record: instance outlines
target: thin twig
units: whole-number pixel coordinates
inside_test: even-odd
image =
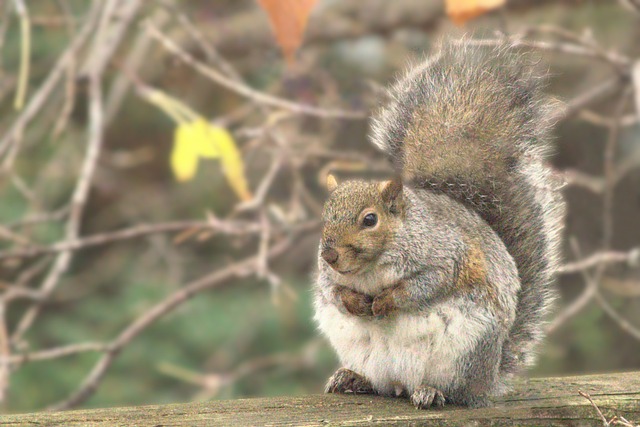
[[[618,102],[615,112],[615,116],[617,125],[610,128],[604,156],[605,186],[603,197],[603,225],[602,252],[606,253],[610,251],[613,232],[612,205],[615,182],[615,172],[614,155],[619,135],[620,122],[628,96],[624,93]],[[606,270],[607,262],[598,262],[595,266],[594,276],[589,275],[585,268],[579,269],[586,283],[584,291],[549,324],[547,331],[552,332],[575,315],[597,296],[599,284]],[[581,250],[577,239],[573,238],[569,240],[577,258],[582,258]]]
[[[537,40],[526,40],[523,34],[515,34],[503,38],[491,39],[478,39],[466,40],[463,42],[475,46],[503,46],[506,44],[513,48],[523,47],[537,50],[555,52],[580,56],[602,60],[618,68],[627,67],[631,64],[630,58],[615,52],[603,52],[588,46],[573,43],[561,42],[552,42]]]
[[[64,102],[60,114],[56,120],[52,134],[54,139],[58,138],[65,130],[69,121],[75,105],[76,93],[76,64],[75,57],[68,62],[66,73],[65,94]]]
[[[640,261],[640,248],[636,248],[626,252],[619,251],[597,252],[586,258],[563,265],[557,271],[562,274],[568,274],[591,268],[602,263],[608,264],[619,263],[627,263],[631,265],[637,265]]]
[[[141,224],[128,228],[91,235],[80,238],[70,239],[47,246],[39,247],[28,247],[14,251],[0,252],[0,259],[25,258],[30,258],[47,254],[78,250],[87,248],[140,237],[148,235],[189,230],[207,229],[229,235],[244,235],[260,232],[257,225],[241,221],[222,221],[214,225],[208,221],[187,220],[153,224]]]
[[[185,30],[191,37],[202,49],[210,62],[217,64],[221,71],[236,82],[244,82],[244,81],[241,75],[217,50],[212,44],[208,42],[206,36],[198,29],[197,25],[188,18],[186,14],[176,10],[179,22],[180,22]]]
[[[130,75],[126,73],[120,73],[113,84],[109,93],[106,99],[105,108],[105,122],[107,125],[113,120],[120,109],[123,101],[131,86],[131,82]],[[139,31],[121,67],[131,73],[135,73],[138,68],[143,65],[147,57],[152,40],[147,31]],[[169,17],[165,11],[158,9],[150,18],[160,29],[164,26]]]
[[[4,135],[0,141],[0,157],[12,146],[17,146],[26,125],[38,114],[49,98],[67,68],[68,64],[73,58],[91,35],[95,28],[95,23],[99,15],[101,7],[100,2],[95,2],[83,27],[60,57],[43,83],[16,120],[13,123],[11,127]],[[3,167],[6,171],[10,166],[10,162],[5,161]],[[12,148],[12,151],[17,151],[17,148]]]
[[[4,402],[6,397],[6,393],[9,387],[11,370],[10,364],[8,361],[11,355],[10,350],[9,337],[6,319],[6,301],[0,299],[0,376],[0,402]]]
[[[21,110],[23,106],[27,91],[29,76],[29,72],[31,48],[31,27],[28,10],[23,0],[14,0],[16,12],[20,18],[21,30],[21,44],[20,67],[18,81],[14,103],[14,108],[17,110]]]
[[[605,186],[605,191],[603,195],[603,223],[602,250],[607,251],[611,248],[614,222],[613,217],[613,207],[616,179],[616,166],[615,161],[621,126],[620,121],[631,92],[628,89],[620,98],[616,106],[614,114],[615,121],[609,132],[604,152],[604,165],[603,163]],[[600,264],[601,268],[596,273],[598,281],[601,278],[605,268],[605,264]]]
[[[0,7],[4,8],[0,11],[0,15],[2,19],[0,23],[0,51],[3,51],[4,43],[6,39],[6,35],[10,24],[11,18],[11,10],[13,6],[14,2],[4,2]],[[0,59],[0,66],[2,65],[1,58]]]
[[[635,339],[640,341],[640,328],[634,326],[627,320],[622,317],[608,302],[601,294],[600,292],[597,292],[595,296],[596,301],[607,315],[624,331],[630,335]]]
[[[30,244],[29,239],[17,233],[16,233],[1,225],[0,226],[0,240],[9,240],[22,245],[26,245]]]
[[[19,365],[29,362],[50,360],[87,352],[105,352],[109,350],[109,345],[104,343],[94,342],[89,342],[85,343],[80,343],[27,353],[15,353],[9,357],[0,358],[0,363],[10,363],[14,368]]]
[[[585,278],[586,285],[581,294],[559,313],[547,327],[547,333],[551,333],[577,314],[593,300],[596,294],[598,286],[598,281],[590,279],[586,274],[586,269],[581,269],[579,270]],[[571,246],[577,257],[581,256],[580,248],[576,238],[573,236],[570,240]]]
[[[587,399],[595,410],[602,421],[603,422],[603,426],[608,427],[609,427],[610,424],[604,416],[600,409],[599,408],[595,403],[589,394],[582,391],[577,392],[583,397]]]
[[[237,205],[235,209],[238,212],[250,211],[264,204],[265,199],[275,178],[280,170],[285,157],[279,152],[274,154],[274,156],[268,171],[261,181],[261,182],[252,199]]]
[[[617,76],[606,80],[587,91],[572,99],[561,108],[555,111],[551,120],[554,121],[567,119],[573,116],[586,107],[591,105],[616,92],[621,86],[624,81],[621,77]],[[615,123],[620,123],[617,119]]]
[[[607,127],[615,126],[616,120],[612,118],[602,115],[586,109],[581,109],[577,114],[577,118],[584,121],[594,125],[600,126]],[[640,122],[640,118],[636,115],[632,114],[624,115],[620,120],[620,125],[623,127],[627,127],[634,126]]]
[[[120,44],[143,3],[141,0],[126,0],[118,2],[118,0],[109,0],[106,5],[102,15],[102,19],[99,29],[100,34],[96,35],[90,54],[81,68],[80,74],[84,74],[88,76],[102,74],[107,64],[111,59],[114,54],[116,49]]]
[[[102,16],[101,24],[94,39],[91,60],[87,62],[89,107],[89,122],[87,150],[70,203],[70,210],[65,232],[65,242],[72,242],[77,240],[84,210],[103,143],[104,118],[102,90],[102,75],[107,64],[136,14],[140,4],[140,0],[128,0],[121,10],[115,10],[115,2],[108,3],[105,9],[113,12]],[[52,293],[62,276],[67,270],[71,262],[73,252],[69,250],[62,250],[58,255],[45,279],[40,287],[40,291],[44,297]],[[27,310],[20,320],[12,336],[12,342],[16,343],[31,326],[40,312],[42,304],[38,303]],[[115,21],[110,27],[110,19]]]
[[[164,48],[188,65],[201,74],[232,91],[240,95],[248,98],[257,103],[266,105],[291,111],[298,114],[303,114],[325,118],[356,119],[363,119],[368,115],[364,112],[330,109],[325,109],[309,105],[297,103],[260,92],[248,86],[239,83],[197,60],[183,49],[178,46],[175,42],[160,32],[151,22],[147,20],[144,25],[154,39],[160,42]]]
[[[30,226],[47,222],[52,222],[59,221],[65,218],[68,213],[68,209],[66,206],[55,211],[37,214],[6,224],[6,228],[12,229]]]
[[[62,410],[71,408],[80,404],[90,397],[97,389],[107,371],[125,346],[152,324],[200,292],[217,287],[233,278],[246,275],[257,268],[258,256],[252,256],[204,276],[184,286],[147,311],[128,326],[112,341],[110,348],[95,365],[77,390],[67,399],[51,406],[50,410]],[[290,238],[281,241],[269,250],[269,258],[277,257],[286,251],[294,240]],[[305,232],[318,228],[318,222],[312,222],[298,228],[294,236],[298,236]]]
[[[223,387],[227,387],[237,383],[241,380],[257,373],[274,367],[278,367],[290,370],[313,369],[316,355],[322,347],[322,341],[316,338],[311,340],[301,349],[294,353],[284,352],[263,356],[244,362],[228,373],[211,373],[205,374],[193,371],[177,366],[162,363],[159,368],[161,372],[167,375],[192,384],[198,385],[204,389],[197,397],[198,401],[212,399],[218,395]]]

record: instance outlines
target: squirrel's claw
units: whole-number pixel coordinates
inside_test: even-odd
[[[340,368],[329,379],[325,387],[325,393],[344,393],[367,394],[373,394],[374,392],[373,387],[368,379],[361,375],[353,371],[346,368]]]
[[[428,409],[432,407],[437,407],[439,408],[445,406],[445,398],[444,394],[440,391],[432,387],[428,386],[420,386],[415,390],[411,396],[411,400],[414,405],[419,409]]]

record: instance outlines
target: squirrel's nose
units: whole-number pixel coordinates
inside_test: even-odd
[[[338,260],[339,256],[338,252],[333,248],[330,248],[322,250],[321,255],[324,260],[331,265],[335,264]]]

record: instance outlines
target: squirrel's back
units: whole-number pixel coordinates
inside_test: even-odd
[[[435,57],[409,71],[391,90],[391,100],[373,122],[372,141],[389,156],[404,182],[415,187],[446,194],[476,211],[499,235],[516,263],[522,287],[520,292],[515,321],[503,350],[501,372],[509,374],[532,362],[533,348],[543,335],[544,317],[553,298],[552,281],[558,258],[559,234],[563,204],[551,181],[550,173],[544,162],[549,145],[550,109],[541,92],[541,80],[529,58],[510,53],[507,47],[489,48],[476,48],[464,41],[445,45]]]

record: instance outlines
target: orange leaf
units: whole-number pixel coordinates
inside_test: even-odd
[[[452,21],[457,25],[461,25],[468,21],[489,11],[504,5],[507,0],[446,0],[446,12]]]
[[[267,12],[278,43],[283,52],[286,59],[290,62],[293,60],[295,53],[302,42],[309,15],[312,9],[318,0],[258,0],[263,9]]]

